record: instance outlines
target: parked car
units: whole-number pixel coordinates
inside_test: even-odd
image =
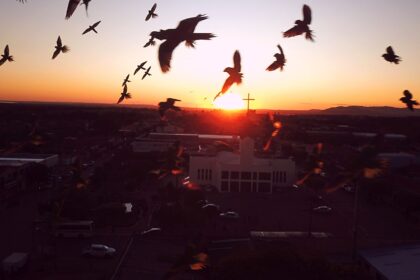
[[[112,257],[115,255],[116,251],[114,248],[109,247],[105,245],[99,244],[91,244],[90,246],[82,251],[82,255],[86,257],[96,257],[101,258],[108,257]]]
[[[219,215],[221,218],[232,219],[237,219],[239,218],[239,214],[235,212],[231,211],[227,211],[229,212],[220,213]]]
[[[332,208],[328,206],[324,205],[323,206],[319,206],[312,209],[314,212],[319,213],[325,213],[323,214],[330,213],[332,210]]]
[[[212,217],[217,216],[220,212],[220,208],[219,206],[215,204],[210,203],[201,207],[201,208],[207,216],[211,216]]]

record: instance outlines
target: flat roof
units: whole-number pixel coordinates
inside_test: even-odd
[[[420,273],[420,244],[415,245],[410,245],[377,249],[359,251],[359,255],[363,258],[380,274],[388,280],[418,280]]]

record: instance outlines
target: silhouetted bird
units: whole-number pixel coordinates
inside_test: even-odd
[[[224,84],[221,91],[214,97],[214,100],[222,94],[226,93],[233,84],[235,83],[239,86],[242,82],[243,73],[240,73],[241,69],[241,59],[239,51],[236,50],[233,57],[234,66],[233,68],[229,67],[225,68],[223,72],[227,72],[229,75]]]
[[[121,103],[124,99],[129,99],[131,98],[131,94],[126,91],[128,91],[127,86],[128,85],[124,85],[124,87],[123,92],[122,92],[120,97],[117,102],[117,104]]]
[[[406,90],[404,90],[403,95],[404,93],[404,97],[400,98],[400,101],[406,104],[407,108],[412,111],[414,110],[413,106],[415,105],[419,105],[419,103],[415,100],[411,99],[413,98],[413,96],[410,91]]]
[[[90,27],[86,29],[82,34],[83,35],[91,31],[95,31],[93,32],[98,33],[95,28],[102,22],[100,21],[99,21],[95,23],[91,26],[88,26]]]
[[[155,12],[157,6],[156,2],[152,7],[150,11],[149,9],[147,16],[146,15],[145,21],[148,21],[150,18],[154,18],[158,16]]]
[[[3,57],[0,60],[0,66],[4,64],[7,61],[11,62],[14,61],[13,56],[12,57],[9,53],[9,47],[7,44],[4,50],[4,52],[1,56]]]
[[[158,55],[161,69],[164,73],[170,71],[170,63],[172,58],[172,54],[174,50],[181,42],[186,41],[186,46],[193,47],[196,40],[209,40],[215,36],[211,33],[194,33],[196,27],[199,22],[208,18],[207,16],[199,14],[195,17],[185,19],[180,22],[176,29],[169,29],[151,32],[150,36],[160,40],[166,40],[159,47]]]
[[[85,5],[86,14],[88,15],[88,10],[89,2],[91,2],[91,0],[83,0],[83,2],[79,5]]]
[[[166,111],[171,109],[172,110],[177,111],[181,111],[181,109],[179,107],[175,106],[174,105],[176,101],[182,101],[177,99],[171,98],[166,98],[168,99],[164,102],[161,102],[158,104],[159,108],[159,113],[162,119],[162,117],[164,117]]]
[[[146,70],[146,68],[142,67],[148,62],[146,61],[142,62],[140,65],[139,64],[135,70],[133,75],[137,75],[135,74],[140,70]]]
[[[280,53],[277,53],[273,56],[277,59],[269,66],[268,66],[266,70],[269,71],[273,71],[279,68],[282,72],[284,66],[286,62],[286,60],[282,49],[280,45],[277,45],[280,51]]]
[[[129,80],[129,75],[130,77],[129,73],[124,80],[122,84],[122,86],[126,86],[127,83],[132,81]]]
[[[309,24],[310,26],[312,17],[311,15],[311,10],[309,6],[305,5],[303,7],[303,21],[301,20],[296,20],[295,22],[295,26],[283,33],[284,38],[285,37],[292,37],[300,35],[304,33],[305,33],[305,38],[309,40],[314,41],[313,37],[312,30],[309,29]]]
[[[149,40],[143,47],[145,48],[151,45],[154,46],[155,44],[155,40],[153,39],[155,39],[152,35]]]
[[[27,0],[16,0],[22,3],[27,2]]]
[[[68,7],[67,6],[66,17],[64,18],[68,19],[70,18],[76,9],[79,4],[81,0],[69,0]]]
[[[56,47],[55,45],[55,50],[53,54],[52,59],[54,59],[61,53],[59,52],[66,53],[70,50],[69,49],[66,45],[63,45],[61,40],[60,35],[57,40]]]
[[[147,70],[145,72],[142,77],[142,81],[145,77],[153,75],[151,74],[150,73],[151,66],[149,66]]]
[[[397,64],[401,61],[401,58],[397,55],[394,52],[393,48],[390,46],[386,48],[386,53],[381,56],[386,60],[386,61]]]

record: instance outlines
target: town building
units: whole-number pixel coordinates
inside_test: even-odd
[[[240,140],[240,145],[239,152],[222,151],[213,153],[203,152],[191,153],[189,163],[189,172],[190,180],[201,185],[210,185],[214,186],[221,192],[256,192],[269,193],[291,185],[295,182],[296,170],[295,163],[292,159],[277,157],[256,157],[254,151],[254,140],[248,137],[246,137]]]

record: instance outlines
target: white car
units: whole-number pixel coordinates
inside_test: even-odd
[[[330,213],[332,210],[332,208],[328,206],[324,205],[322,206],[320,206],[313,208],[313,211],[319,213]]]
[[[116,251],[114,248],[109,247],[105,245],[99,244],[91,244],[89,247],[84,250],[83,249],[82,255],[88,257],[100,257],[98,258],[107,257],[112,257],[115,255]]]
[[[230,219],[237,219],[239,218],[239,214],[235,212],[231,211],[227,211],[229,212],[220,213],[219,216],[223,218]]]

